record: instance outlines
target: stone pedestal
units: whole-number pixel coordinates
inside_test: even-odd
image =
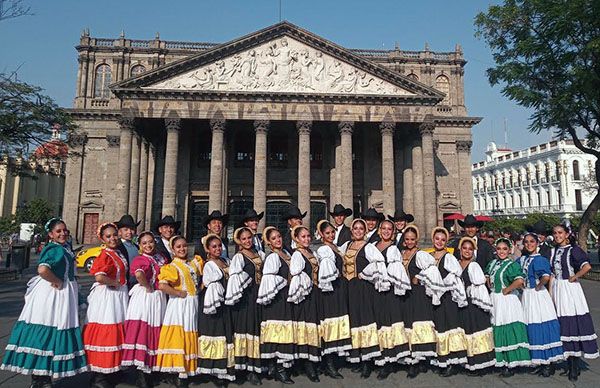
[[[217,119],[212,119],[210,123],[212,133],[211,156],[210,173],[209,196],[209,212],[216,210],[224,211],[223,206],[223,155],[224,135],[226,123],[225,120]]]
[[[301,212],[307,212],[307,216],[303,219],[303,224],[310,225],[310,153],[310,133],[312,125],[312,121],[298,121],[296,124],[298,132],[298,202],[298,206]]]
[[[167,135],[165,157],[163,197],[162,210],[162,216],[171,215],[177,219],[176,208],[177,181],[179,145],[179,137],[181,126],[181,119],[165,119],[165,124]]]
[[[266,212],[267,188],[267,135],[269,127],[269,121],[265,120],[259,120],[254,122],[255,136],[255,147],[254,170],[254,199],[253,206],[257,213]],[[263,217],[259,223],[259,230],[264,229],[265,225],[266,217]]]

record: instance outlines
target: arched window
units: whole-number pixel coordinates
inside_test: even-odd
[[[450,103],[450,82],[448,77],[444,75],[441,75],[436,78],[436,89],[445,94],[445,96],[443,100],[442,99],[442,104],[449,105]]]
[[[96,68],[95,79],[94,98],[106,99],[110,98],[110,93],[109,86],[112,81],[111,67],[107,64],[102,64]]]
[[[145,70],[146,70],[144,66],[140,64],[133,66],[130,71],[130,75],[131,77],[135,77],[145,72]]]
[[[579,167],[579,163],[576,159],[574,162],[573,160],[573,179],[576,180],[581,180],[580,172]]]
[[[407,75],[407,77],[415,81],[419,81],[419,79],[418,75],[412,72],[411,73]]]

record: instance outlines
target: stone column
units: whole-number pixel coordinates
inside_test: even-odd
[[[417,225],[421,232],[421,237],[427,236],[430,232],[426,230],[425,215],[424,190],[423,185],[423,166],[422,147],[419,140],[415,138],[415,142],[412,147],[412,170],[413,196],[412,194],[413,202],[413,208],[416,226]]]
[[[393,214],[395,209],[395,186],[394,163],[394,151],[393,136],[395,127],[395,123],[387,121],[380,123],[380,127],[382,143],[382,180],[383,204],[384,214]]]
[[[137,205],[137,218],[142,220],[141,227],[144,228],[146,223],[145,215],[146,213],[147,189],[148,171],[148,143],[146,139],[142,139],[141,144],[140,164],[139,175],[139,199]]]
[[[116,188],[117,193],[116,206],[116,213],[120,218],[120,216],[128,213],[130,187],[132,144],[132,138],[135,125],[135,118],[123,117],[119,120],[120,130],[118,174],[118,178]]]
[[[145,213],[144,229],[147,230],[151,229],[152,225],[152,215],[154,192],[154,180],[155,174],[156,154],[156,150],[154,145],[150,143],[148,146],[148,174],[146,194],[147,195]]]
[[[255,137],[254,176],[254,183],[253,206],[257,213],[265,212],[266,209],[267,191],[267,135],[270,123],[266,120],[259,120],[254,121]],[[259,223],[259,230],[264,229],[266,217],[263,217]]]
[[[403,156],[404,160],[403,181],[403,210],[407,213],[414,214],[413,191],[414,184],[413,181],[412,151],[412,146],[409,142],[404,148]]]
[[[307,212],[307,216],[303,219],[303,224],[310,225],[310,191],[311,187],[310,183],[310,134],[312,125],[312,121],[298,121],[296,125],[298,132],[298,202],[298,206],[301,212]]]
[[[141,143],[139,135],[134,133],[132,138],[131,151],[131,172],[130,181],[128,213],[137,221],[137,215],[139,199],[139,189],[140,167],[140,149]]]
[[[470,152],[472,145],[472,140],[457,140],[456,143],[458,158],[458,165],[459,185],[458,189],[460,197],[460,201],[462,214],[473,214],[473,194]]]
[[[341,204],[345,207],[354,209],[353,196],[353,173],[352,150],[352,135],[354,127],[354,122],[349,122],[345,121],[338,124],[341,139],[340,144],[340,153],[341,166],[339,186]]]
[[[210,170],[209,197],[209,213],[214,210],[218,210],[223,211],[223,169],[223,156],[224,134],[226,125],[226,121],[222,119],[212,119],[210,123],[212,134],[211,159]]]
[[[167,132],[165,159],[164,182],[162,208],[162,216],[171,215],[177,219],[176,208],[176,200],[178,163],[179,135],[181,127],[181,119],[165,119],[165,125]]]
[[[438,221],[437,200],[437,196],[434,165],[434,156],[435,158],[433,139],[433,135],[435,128],[433,122],[427,121],[422,123],[419,128],[422,140],[423,175],[423,196],[425,205],[425,223],[428,237],[431,229],[437,225]]]

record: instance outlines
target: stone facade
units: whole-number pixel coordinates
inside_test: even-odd
[[[82,241],[94,224],[87,219],[114,220],[127,211],[142,221],[142,228],[150,228],[162,215],[171,214],[183,221],[184,232],[193,237],[200,233],[200,220],[208,211],[218,209],[231,214],[230,231],[247,207],[267,212],[263,223],[278,224],[285,204],[297,204],[313,225],[337,202],[354,209],[357,214],[371,205],[391,215],[396,207],[415,214],[418,224],[426,229],[441,222],[445,213],[473,211],[470,166],[471,127],[481,119],[467,116],[463,86],[465,60],[459,46],[454,52],[346,49],[285,21],[222,45],[155,40],[99,39],[84,33],[78,46],[79,64],[76,100],[71,113],[80,127],[82,158],[69,160],[64,215],[69,225],[79,225],[75,235]]]

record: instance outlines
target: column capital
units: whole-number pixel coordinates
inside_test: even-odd
[[[211,119],[210,122],[211,131],[214,132],[218,131],[223,132],[225,131],[226,125],[226,120],[224,119],[219,118],[217,119]]]
[[[344,133],[348,134],[352,134],[354,127],[354,122],[352,121],[342,121],[338,123],[338,127],[340,134],[344,134]]]
[[[120,136],[114,135],[107,135],[106,138],[106,142],[107,140],[108,147],[119,147],[120,145]]]
[[[389,121],[382,121],[379,126],[381,133],[382,136],[387,135],[393,135],[393,133],[395,129],[395,122]]]
[[[419,131],[422,137],[428,136],[432,136],[435,130],[435,125],[433,122],[429,121],[425,121],[419,125]]]
[[[135,129],[136,123],[136,119],[133,117],[127,116],[123,116],[118,119],[118,123],[121,129],[121,130],[125,130],[134,131]]]
[[[181,119],[177,118],[165,118],[164,121],[167,132],[179,131],[181,128]]]
[[[458,152],[469,152],[471,149],[473,142],[470,140],[457,140],[456,143],[456,147]]]
[[[311,130],[312,125],[312,121],[298,121],[297,120],[296,125],[298,132],[298,134],[301,135],[305,134],[309,135]]]
[[[70,146],[75,147],[77,147],[82,146],[86,144],[88,140],[88,137],[86,132],[82,132],[80,133],[73,133],[68,136],[68,138],[67,142]]]
[[[440,142],[438,141],[440,140],[433,140],[433,149],[436,153],[438,151]]]
[[[268,120],[255,120],[253,123],[254,128],[257,134],[258,133],[267,133],[269,129],[270,125],[270,121]]]

